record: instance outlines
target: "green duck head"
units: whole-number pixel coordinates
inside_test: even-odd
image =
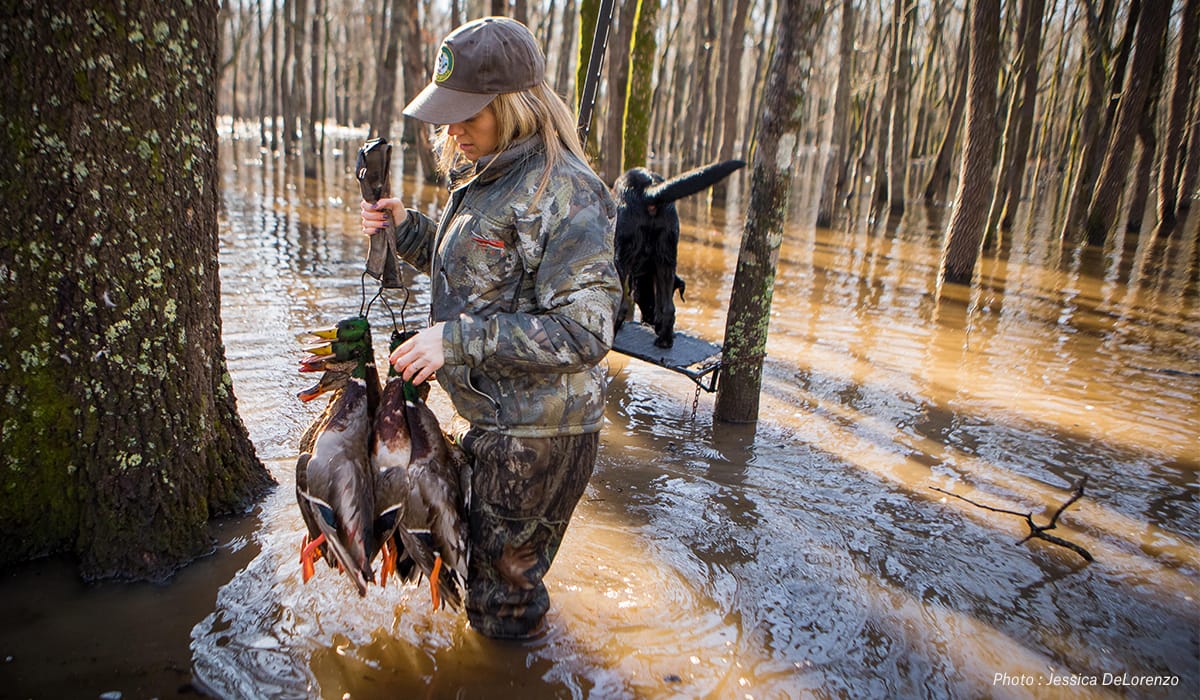
[[[370,343],[370,328],[368,318],[361,316],[354,316],[339,321],[335,327],[327,329],[311,330],[298,336],[299,341],[307,343],[323,340],[329,341],[336,340],[346,342],[353,342],[365,339]]]
[[[342,388],[350,378],[367,379],[374,375],[374,357],[368,321],[362,317],[353,317],[342,321],[333,329],[309,332],[313,336],[324,339],[328,342],[306,348],[310,354],[300,361],[300,372],[324,372],[316,385],[298,394],[302,401],[308,402],[327,392]]]
[[[399,345],[416,335],[417,331],[400,331],[393,329],[391,333],[389,344],[389,353],[394,352]],[[396,371],[395,367],[389,364],[388,378],[400,376],[400,373]]]

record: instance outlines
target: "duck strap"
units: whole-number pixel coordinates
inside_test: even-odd
[[[390,172],[391,146],[384,137],[369,140],[359,149],[356,164],[356,177],[359,183],[363,199],[372,204],[390,194]],[[366,272],[379,281],[384,288],[400,288],[404,286],[399,274],[394,237],[388,229],[381,229],[370,235],[366,266]]]

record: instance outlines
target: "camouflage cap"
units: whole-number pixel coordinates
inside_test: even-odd
[[[439,50],[432,82],[405,107],[404,114],[434,124],[448,124],[463,121],[476,114],[492,101],[497,94],[522,91],[535,86],[545,78],[545,59],[536,39],[524,24],[506,17],[486,17],[462,25],[446,37]]]

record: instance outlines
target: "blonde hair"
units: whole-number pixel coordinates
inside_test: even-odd
[[[579,138],[575,118],[569,107],[543,80],[537,85],[525,91],[498,94],[490,104],[495,116],[498,135],[496,154],[501,153],[513,144],[540,133],[544,144],[547,162],[544,175],[533,197],[533,202],[537,201],[548,182],[551,170],[561,161],[567,152],[572,153],[583,162],[588,163]],[[448,133],[448,125],[440,125],[435,131],[434,146],[438,153],[438,169],[443,174],[447,174],[467,160]]]

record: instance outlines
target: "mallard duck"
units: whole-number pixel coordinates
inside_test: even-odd
[[[467,558],[467,536],[461,480],[464,462],[451,452],[435,415],[417,387],[390,367],[376,416],[372,458],[376,473],[376,539],[385,551],[381,571],[381,584],[392,571],[407,581],[422,573],[429,579],[433,606],[439,609],[444,601],[454,608],[461,607],[461,584],[465,581]],[[394,350],[408,335],[393,332],[390,348]]]
[[[296,471],[297,501],[308,530],[301,551],[302,574],[306,583],[313,574],[315,560],[322,555],[331,567],[338,566],[353,581],[360,595],[365,595],[368,582],[374,582],[370,553],[373,547],[374,481],[369,455],[373,413],[379,399],[379,382],[371,347],[369,327],[365,318],[355,317],[341,321],[335,329],[312,332],[313,336],[330,342],[310,348],[311,355],[302,360],[301,372],[324,372],[317,384],[298,395],[306,402],[332,391],[329,405],[302,436]]]

